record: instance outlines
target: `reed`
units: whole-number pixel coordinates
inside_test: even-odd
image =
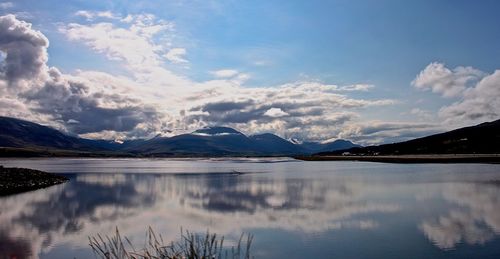
[[[230,248],[224,247],[224,237],[207,231],[204,235],[181,230],[180,233],[180,239],[169,243],[165,243],[161,235],[157,235],[153,229],[149,227],[146,233],[145,244],[142,248],[136,249],[130,240],[126,237],[122,237],[117,227],[113,235],[104,237],[99,234],[89,237],[89,244],[96,256],[105,259],[248,259],[253,258],[250,253],[250,249],[254,237],[250,234],[242,234],[239,239],[237,245]]]

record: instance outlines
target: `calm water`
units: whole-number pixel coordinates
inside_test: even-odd
[[[98,233],[111,234],[116,226],[135,243],[142,245],[147,227],[151,226],[163,235],[164,239],[173,240],[179,236],[180,228],[203,232],[207,230],[223,235],[229,240],[234,240],[243,232],[251,232],[254,236],[252,251],[256,258],[500,258],[500,165],[468,164],[424,164],[406,165],[360,162],[302,162],[284,158],[265,160],[226,159],[216,160],[54,159],[0,160],[4,166],[26,167],[66,174],[72,179],[68,183],[23,194],[0,198],[0,259],[15,254],[21,257],[60,258],[94,258],[87,244],[87,237]],[[242,175],[232,174],[234,170],[247,173]]]

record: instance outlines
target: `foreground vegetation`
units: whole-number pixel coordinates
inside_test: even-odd
[[[161,235],[157,235],[150,226],[147,232],[144,246],[137,250],[127,237],[122,237],[117,227],[114,235],[102,237],[99,233],[97,236],[89,237],[89,244],[97,256],[104,259],[201,259],[246,259],[253,258],[250,254],[250,248],[253,238],[250,234],[246,235],[246,240],[244,240],[245,235],[241,235],[236,247],[228,248],[224,247],[224,238],[208,232],[204,235],[181,231],[179,241],[165,243]]]

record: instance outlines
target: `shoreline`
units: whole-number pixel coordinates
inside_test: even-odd
[[[483,163],[500,164],[500,154],[431,154],[427,155],[364,155],[345,155],[303,156],[296,156],[292,158],[304,161],[357,161],[391,163]]]
[[[171,156],[118,156],[94,154],[90,155],[74,154],[70,156],[61,156],[57,155],[47,156],[0,156],[0,160],[5,159],[45,159],[56,158],[91,159],[182,159],[260,159],[267,158],[271,159],[282,158],[289,158],[304,161],[350,161],[371,162],[394,163],[479,163],[500,164],[500,154],[425,154],[403,155],[291,155],[287,156],[285,155],[253,156],[249,155],[205,156],[183,155]],[[3,167],[0,164],[0,169]]]
[[[32,169],[9,167],[4,167],[0,165],[0,197],[5,196],[31,191],[44,188],[63,183],[68,181],[69,179],[63,176]]]

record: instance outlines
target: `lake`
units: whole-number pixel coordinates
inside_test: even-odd
[[[177,240],[181,228],[202,233],[209,231],[225,236],[228,244],[234,244],[242,232],[254,235],[251,251],[255,258],[500,258],[500,165],[482,164],[393,164],[343,161],[331,162],[304,162],[287,158],[255,159],[51,159],[1,159],[0,165],[30,168],[64,174],[71,179],[67,183],[36,191],[0,198],[0,258],[7,258],[11,255],[30,258],[95,258],[88,244],[88,236],[99,234],[113,234],[116,227],[134,243],[142,245],[149,225],[166,240]]]

